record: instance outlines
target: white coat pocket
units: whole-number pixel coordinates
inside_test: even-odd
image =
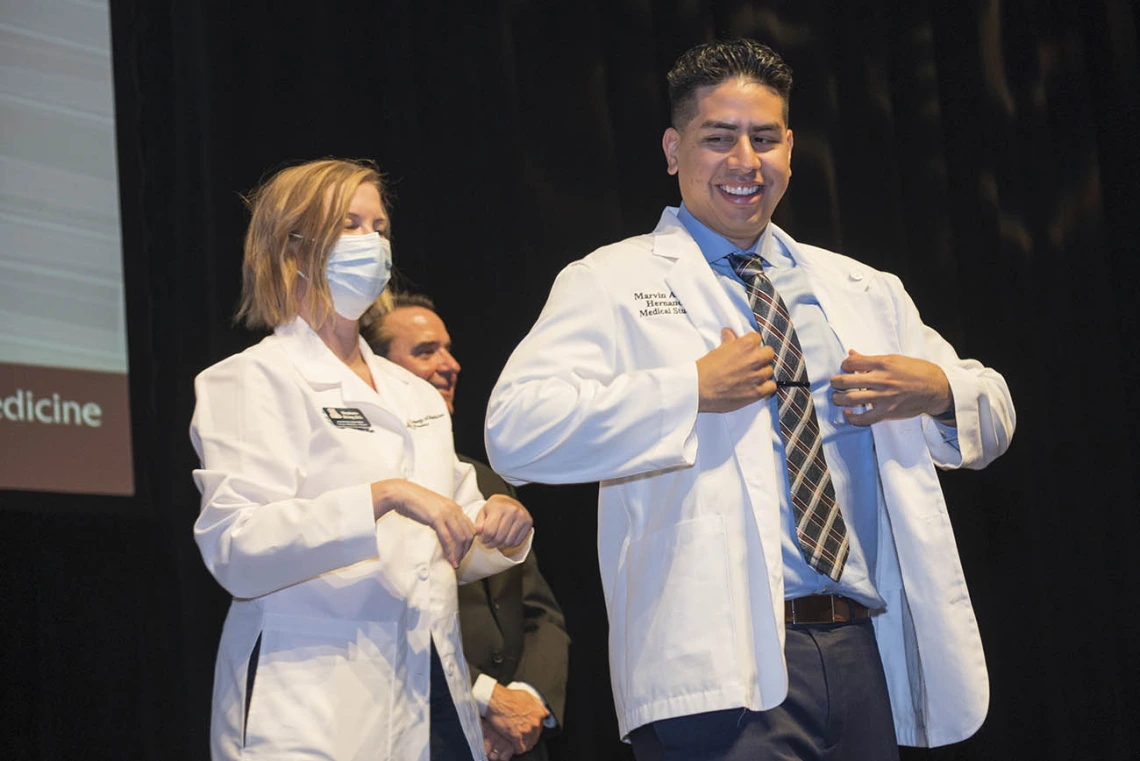
[[[279,758],[296,756],[344,759],[387,758],[396,679],[393,664],[397,651],[393,623],[326,619],[289,615],[267,614],[264,623],[261,648],[250,700],[243,758]]]
[[[638,706],[674,697],[722,691],[727,683],[739,681],[727,560],[728,554],[722,517],[712,514],[631,540],[627,553],[626,571],[630,586],[625,613],[625,683],[630,685],[631,704]]]

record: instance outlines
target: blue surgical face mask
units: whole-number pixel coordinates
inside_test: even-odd
[[[346,319],[357,320],[380,295],[389,281],[392,263],[390,242],[378,233],[361,235],[342,235],[334,245],[327,263],[326,278],[335,311]]]

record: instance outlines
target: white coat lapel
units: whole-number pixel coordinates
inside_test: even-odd
[[[872,307],[872,301],[866,294],[877,273],[873,269],[853,260],[842,258],[842,266],[837,267],[829,262],[823,262],[813,256],[777,226],[773,225],[773,232],[783,244],[795,262],[802,267],[810,282],[812,291],[817,299],[829,325],[838,338],[844,350],[854,349],[865,354],[887,353],[894,351],[881,330],[873,327],[882,315],[875,315],[875,320],[865,317],[866,310]]]
[[[371,371],[376,388],[372,403],[375,404],[375,395],[379,396],[384,408],[405,423],[411,411],[411,381],[413,377],[410,373],[384,358],[376,356],[364,344],[362,348]]]
[[[674,214],[666,209],[654,233],[654,255],[675,261],[665,276],[666,283],[685,311],[688,317],[705,340],[710,350],[720,345],[721,328],[730,327],[738,336],[752,330],[744,315],[734,308],[727,294],[695,242]]]
[[[747,316],[735,306],[695,242],[672,213],[666,210],[656,231],[654,253],[676,261],[666,276],[666,282],[686,310],[687,314],[711,349],[719,346],[721,329],[728,326],[740,337],[754,330]],[[774,569],[780,562],[780,513],[772,507],[778,504],[774,475],[778,466],[770,443],[775,422],[773,405],[763,402],[758,402],[724,414],[705,415],[705,425],[724,425],[734,446],[734,453],[747,484],[750,502],[766,562]],[[782,588],[773,589],[775,605],[782,612]]]
[[[366,415],[374,424],[379,423],[396,430],[403,430],[406,425],[409,392],[405,379],[403,383],[391,380],[395,373],[383,372],[382,364],[391,364],[374,356],[362,338],[361,350],[372,371],[376,390],[371,388],[338,359],[304,320],[299,317],[292,323],[277,329],[276,334],[282,338],[285,352],[296,369],[315,391],[339,388],[341,400],[340,406],[355,407],[365,405],[370,408]],[[387,420],[377,420],[378,414]]]

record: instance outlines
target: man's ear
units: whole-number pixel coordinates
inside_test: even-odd
[[[667,170],[668,174],[673,175],[677,174],[678,168],[677,150],[681,139],[680,133],[674,127],[670,127],[665,130],[662,140],[662,146],[667,162]]]
[[[788,128],[786,136],[786,140],[788,147],[788,160],[789,164],[788,171],[788,176],[791,177],[791,162],[792,152],[794,145],[794,136],[792,130]]]

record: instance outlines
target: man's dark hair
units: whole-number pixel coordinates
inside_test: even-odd
[[[432,299],[424,294],[414,293],[397,292],[393,294],[392,310],[404,307],[421,307],[433,312],[435,312],[436,308]]]
[[[361,321],[361,332],[375,354],[387,358],[394,335],[385,327],[385,316],[396,309],[408,307],[420,307],[435,313],[436,309],[433,300],[426,295],[414,293],[392,292],[391,299],[386,311],[371,315],[371,319]]]
[[[692,119],[695,110],[697,88],[718,84],[739,77],[770,87],[780,95],[783,101],[783,116],[786,125],[788,118],[788,104],[793,81],[791,69],[772,48],[749,39],[738,39],[698,45],[684,52],[677,60],[667,76],[672,126],[680,130]]]

